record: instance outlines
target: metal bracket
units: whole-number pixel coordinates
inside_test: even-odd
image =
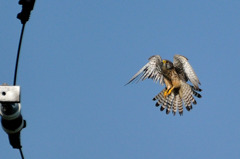
[[[0,100],[1,104],[3,102],[9,102],[20,103],[20,86],[7,86],[3,85],[5,86],[0,86]]]

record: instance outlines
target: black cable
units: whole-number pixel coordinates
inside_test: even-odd
[[[25,28],[25,24],[24,22],[22,28],[19,42],[17,55],[15,68],[14,79],[13,85],[16,85],[17,75],[18,70],[18,66],[20,54],[22,42],[24,30]],[[21,148],[19,148],[20,154],[21,154],[21,158],[24,159],[24,156]]]
[[[22,159],[24,159],[24,156],[21,148],[19,149]]]
[[[20,54],[22,42],[23,36],[24,31],[26,22],[29,20],[31,11],[33,10],[34,6],[35,0],[19,0],[19,4],[22,5],[22,10],[21,12],[17,14],[17,18],[21,21],[22,25],[23,23],[22,28],[19,43],[18,48],[16,60],[15,70],[14,75],[13,85],[16,85],[18,69],[18,66]],[[12,134],[10,138],[10,134],[9,137],[10,143],[13,147],[14,148],[18,148],[20,152],[22,159],[24,159],[24,156],[21,147],[22,147],[20,143],[20,131],[13,135],[15,136],[13,138]],[[26,126],[26,122],[24,119],[25,124],[24,128]],[[17,135],[17,138],[15,138],[16,137],[15,135]]]
[[[17,76],[18,66],[20,54],[21,47],[23,35],[25,26],[25,22],[22,27],[20,38],[19,42],[17,55],[15,68],[14,79],[13,85],[16,85]]]

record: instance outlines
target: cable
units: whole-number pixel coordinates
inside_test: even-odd
[[[20,54],[22,41],[24,31],[25,27],[25,22],[22,27],[20,38],[19,42],[17,55],[15,68],[14,79],[13,85],[16,85],[17,76],[18,66]]]
[[[23,23],[20,37],[18,48],[16,62],[15,68],[14,77],[13,85],[16,85],[17,75],[18,70],[18,66],[20,54],[22,42],[24,30],[25,28],[25,23]],[[22,159],[24,159],[24,156],[21,148],[19,148],[20,154]]]
[[[22,159],[24,159],[24,156],[21,148],[19,149]]]
[[[22,10],[21,12],[17,14],[17,18],[21,21],[22,25],[23,23],[22,28],[19,43],[18,48],[16,62],[14,76],[13,84],[15,87],[17,79],[18,67],[19,60],[21,48],[23,36],[24,31],[26,22],[29,20],[30,14],[34,7],[35,0],[19,0],[19,4],[22,5]],[[17,145],[17,147],[14,145],[13,144],[13,148],[18,148],[20,152],[21,156],[22,159],[24,159],[24,156],[22,151],[22,147],[20,143],[20,131],[16,134],[17,136],[17,143],[20,145]],[[12,141],[10,137],[9,138],[11,146],[14,142],[12,143],[11,143]],[[25,126],[23,127],[26,127],[26,121],[24,119]]]

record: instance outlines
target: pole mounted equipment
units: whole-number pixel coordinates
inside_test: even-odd
[[[17,16],[18,19],[20,19],[22,24],[24,24],[29,20],[31,11],[33,10],[35,2],[35,0],[19,0],[19,4],[22,5],[22,10]]]
[[[20,86],[16,86],[18,68],[18,64],[19,60],[22,41],[25,25],[28,20],[29,20],[31,12],[34,8],[35,0],[19,0],[19,5],[22,5],[22,9],[20,13],[17,14],[17,18],[21,21],[22,25],[22,29],[20,37],[18,49],[17,54],[15,69],[14,75],[13,86],[10,86],[6,84],[3,84],[0,88],[0,110],[1,122],[3,130],[8,134],[10,144],[11,144],[13,148],[19,149],[22,159],[24,159],[24,156],[21,148],[22,148],[21,142],[20,135],[21,130],[26,127],[26,120],[24,120],[21,114],[20,92]]]
[[[8,134],[10,144],[11,144],[13,148],[20,149],[22,148],[20,140],[20,133],[22,129],[26,127],[26,122],[23,118],[21,114],[20,94],[20,86],[9,86],[6,84],[2,84],[4,85],[0,86],[0,114],[2,117],[1,122],[3,130]]]

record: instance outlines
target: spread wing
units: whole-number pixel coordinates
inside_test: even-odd
[[[130,80],[126,85],[134,81],[144,80],[148,78],[150,78],[157,82],[159,81],[160,84],[164,84],[163,77],[160,66],[161,62],[162,61],[160,56],[159,55],[156,55],[152,56],[148,59],[149,61],[146,65],[141,68]]]
[[[181,55],[175,55],[174,57],[173,64],[181,79],[186,81],[189,80],[193,84],[195,89],[199,89],[200,82],[196,74],[188,61],[189,60],[185,57]]]

